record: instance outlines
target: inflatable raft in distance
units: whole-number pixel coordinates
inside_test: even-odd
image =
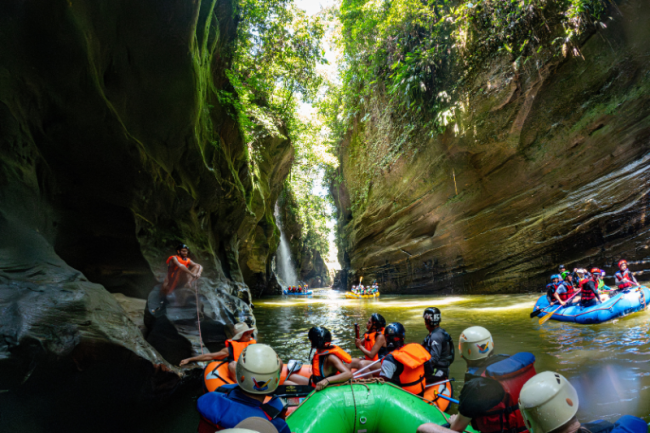
[[[422,399],[394,385],[387,383],[360,384],[331,386],[321,391],[310,394],[302,404],[286,419],[292,433],[309,433],[354,432],[380,433],[415,432],[421,424],[431,422],[442,425],[448,422],[444,413],[436,405],[431,405]],[[476,432],[469,426],[467,432]]]
[[[288,292],[287,290],[283,290],[283,294],[289,296],[308,296],[313,294],[313,291],[299,292],[301,293],[293,292]]]
[[[552,311],[558,308],[553,314],[550,320],[579,323],[577,324],[599,324],[646,309],[650,300],[650,289],[642,286],[636,288],[632,288],[620,293],[616,294],[606,301],[602,303],[590,307],[584,308],[578,304],[570,304],[570,306],[564,307],[551,306],[547,311]],[[538,299],[533,311],[545,308],[549,306],[549,302],[545,294]],[[544,313],[539,316],[543,317]]]
[[[344,296],[348,299],[369,299],[376,298],[380,296],[380,293],[378,292],[371,295],[362,295],[351,292],[346,292]]]

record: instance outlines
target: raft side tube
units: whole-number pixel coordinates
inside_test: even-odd
[[[364,430],[369,433],[415,432],[420,425],[429,422],[442,425],[448,422],[442,412],[436,407],[394,385],[387,383],[362,384],[330,386],[322,391],[312,393],[300,407],[286,419],[292,433],[323,433]],[[475,432],[470,427],[469,432]]]

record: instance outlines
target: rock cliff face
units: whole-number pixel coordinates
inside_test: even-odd
[[[268,261],[278,243],[272,209],[291,164],[293,149],[288,139],[259,132],[255,148],[263,150],[252,164],[233,107],[222,102],[221,91],[233,92],[223,71],[229,66],[238,17],[232,0],[187,2],[178,0],[96,1],[5,1],[0,4],[0,230],[0,310],[3,314],[0,329],[0,389],[23,394],[26,403],[36,390],[42,398],[55,400],[56,387],[71,379],[85,393],[93,386],[86,372],[108,365],[103,378],[114,389],[125,386],[118,405],[123,408],[136,401],[159,399],[181,384],[179,375],[146,340],[109,292],[144,298],[165,273],[164,261],[181,241],[190,246],[192,257],[205,268],[199,291],[215,323],[226,325],[241,320],[253,321],[248,284],[265,284],[269,270]],[[50,384],[45,380],[54,370],[65,375]],[[174,358],[191,354],[188,346]],[[48,418],[32,422],[47,427]],[[223,325],[215,339],[225,337]]]
[[[581,45],[582,57],[557,59],[533,69],[516,71],[507,53],[494,58],[466,84],[464,100],[456,101],[459,110],[444,134],[428,139],[429,131],[417,131],[418,143],[386,171],[372,165],[389,151],[376,137],[389,135],[400,119],[384,110],[386,95],[379,93],[367,105],[368,115],[356,121],[341,147],[340,160],[344,183],[332,187],[339,209],[340,259],[348,271],[348,286],[363,275],[365,280],[378,279],[385,291],[410,293],[443,291],[482,293],[539,289],[559,264],[604,267],[611,276],[616,260],[622,257],[633,260],[649,256],[650,226],[646,216],[650,208],[650,64],[649,27],[650,11],[644,1],[632,0],[611,7],[608,27],[588,36]]]

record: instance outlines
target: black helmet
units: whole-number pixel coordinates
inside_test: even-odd
[[[387,343],[387,347],[392,349],[401,347],[404,343],[405,335],[405,329],[401,323],[395,322],[387,325],[384,330],[384,335],[386,339]]]
[[[559,265],[559,269],[558,267],[559,270],[566,269],[564,265]]]
[[[431,307],[424,310],[423,317],[429,325],[436,326],[440,325],[441,319],[441,313],[439,309],[435,307]]]
[[[311,328],[308,333],[308,337],[311,343],[311,347],[318,349],[324,347],[327,343],[331,343],[332,340],[332,336],[329,330],[324,327],[317,326]]]
[[[376,329],[386,328],[386,321],[383,317],[383,316],[377,313],[373,313],[371,316],[371,323],[373,323],[374,324]]]
[[[185,244],[181,244],[177,246],[176,251],[180,251],[182,249],[188,249],[189,252],[189,247]]]

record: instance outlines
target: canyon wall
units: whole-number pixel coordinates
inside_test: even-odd
[[[337,205],[340,261],[346,270],[343,285],[348,287],[364,275],[364,281],[378,280],[384,291],[403,293],[486,293],[540,290],[559,266],[600,266],[613,276],[617,259],[640,260],[649,256],[650,224],[646,216],[650,209],[650,45],[649,9],[644,1],[632,0],[609,5],[607,26],[584,36],[578,57],[555,57],[542,64],[521,65],[505,50],[492,57],[465,81],[444,134],[416,128],[408,150],[388,168],[379,164],[395,147],[390,134],[409,119],[389,110],[388,92],[376,92],[364,106],[366,110],[353,121],[340,147],[340,175],[345,181],[331,184]]]
[[[249,287],[267,284],[272,255],[279,241],[272,210],[293,159],[293,147],[286,137],[259,129],[256,143],[245,143],[234,107],[224,95],[235,94],[224,72],[230,66],[239,16],[233,0],[196,1],[164,0],[111,1],[84,0],[24,1],[10,0],[0,3],[0,265],[0,385],[0,406],[12,407],[12,418],[1,414],[0,430],[29,431],[77,431],[82,419],[95,419],[93,430],[124,428],[128,415],[97,424],[110,411],[136,411],[132,403],[157,402],[183,386],[186,375],[172,365],[195,351],[189,343],[164,358],[153,348],[111,293],[144,298],[165,275],[165,262],[180,242],[189,245],[192,259],[205,267],[198,289],[208,318],[223,326],[205,339],[217,343],[228,336],[231,323],[244,320],[254,324]],[[87,397],[96,386],[112,404],[102,408]],[[49,402],[38,417],[30,416],[41,399]],[[69,400],[56,398],[64,387]],[[250,147],[261,152],[253,162]]]

